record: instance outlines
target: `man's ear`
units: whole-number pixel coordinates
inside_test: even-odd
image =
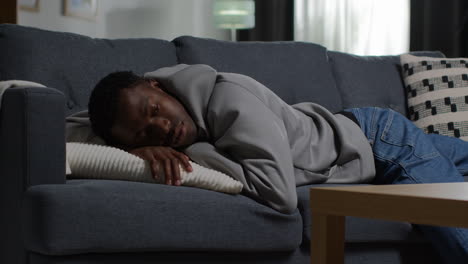
[[[154,79],[149,79],[147,80],[150,85],[154,88],[160,88],[159,83]]]
[[[154,79],[149,79],[147,80],[151,87],[155,89],[157,89],[163,91],[164,91],[163,87]]]

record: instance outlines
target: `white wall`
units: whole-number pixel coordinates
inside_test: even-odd
[[[215,28],[212,21],[212,4],[214,0],[135,0],[131,1],[125,0],[98,0],[98,14],[93,21],[73,17],[63,16],[63,0],[40,0],[39,13],[20,10],[18,12],[18,24],[56,31],[72,32],[93,37],[106,38],[128,38],[151,37],[169,40],[182,35],[188,35],[225,40],[229,39],[229,31]]]

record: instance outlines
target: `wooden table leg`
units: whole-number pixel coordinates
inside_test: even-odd
[[[344,264],[344,247],[345,225],[345,216],[323,215],[325,214],[312,213],[311,242],[311,264]]]

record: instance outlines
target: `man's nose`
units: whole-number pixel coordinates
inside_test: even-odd
[[[169,119],[162,117],[156,117],[151,120],[151,122],[153,129],[154,130],[165,135],[169,133],[171,128],[171,123]]]

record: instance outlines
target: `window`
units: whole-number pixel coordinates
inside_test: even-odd
[[[295,0],[295,40],[311,42],[323,45],[330,50],[340,51],[360,55],[380,55],[401,54],[409,51],[409,30],[410,0],[394,0],[390,1],[374,0]]]

